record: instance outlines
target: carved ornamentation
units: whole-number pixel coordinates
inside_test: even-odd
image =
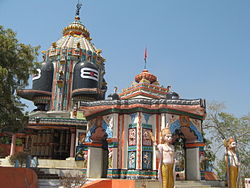
[[[129,146],[133,146],[136,145],[136,128],[130,128],[128,131],[128,144]]]
[[[147,129],[143,128],[142,131],[142,136],[143,134],[142,139],[143,146],[151,146],[152,145],[152,141],[150,136],[150,132],[152,135],[152,130],[151,129]]]
[[[136,151],[130,151],[132,152],[128,152],[128,169],[135,169],[136,167]]]
[[[180,116],[180,123],[182,127],[189,127],[190,125],[190,121],[188,116]]]
[[[152,168],[152,160],[153,162],[152,157],[152,152],[144,151],[142,153],[143,158],[142,161],[142,168],[147,170],[151,170]]]

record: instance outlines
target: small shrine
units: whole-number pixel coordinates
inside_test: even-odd
[[[200,180],[203,175],[202,169],[200,165],[200,160],[204,154],[203,149],[204,143],[202,133],[202,122],[206,116],[205,105],[205,100],[201,99],[182,99],[176,92],[172,92],[170,86],[165,88],[159,84],[157,77],[145,69],[139,74],[135,76],[135,80],[129,88],[123,89],[121,93],[114,93],[106,100],[86,102],[81,102],[79,108],[84,114],[87,120],[89,121],[84,145],[88,147],[88,177],[103,177],[103,170],[108,172],[105,174],[110,178],[141,179],[156,179],[159,162],[156,157],[156,152],[150,137],[150,132],[155,138],[158,143],[160,139],[160,131],[165,128],[170,128],[171,132],[176,138],[182,137],[184,141],[185,159],[185,178],[188,180]],[[96,168],[102,166],[98,175],[96,170],[93,173],[91,169],[98,169]],[[97,159],[98,157],[94,153],[94,149],[101,156],[102,160]]]

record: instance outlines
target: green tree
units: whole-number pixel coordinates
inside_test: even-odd
[[[238,118],[233,115],[222,111],[226,108],[223,103],[213,102],[208,106],[207,111],[208,109],[207,117],[203,124],[203,128],[209,137],[216,149],[215,153],[217,157],[217,172],[222,178],[226,168],[223,167],[224,157],[222,154],[220,158],[218,154],[225,151],[223,143],[223,140],[232,137],[236,139],[237,145],[237,152],[239,156],[241,162],[240,171],[240,176],[245,177],[250,176],[250,170],[249,166],[250,162],[250,155],[249,157],[250,149],[250,114],[246,115],[242,117]]]
[[[215,154],[212,148],[212,142],[208,139],[206,139],[206,135],[203,136],[205,137],[204,140],[205,145],[204,150],[205,154],[204,157],[205,157],[203,161],[202,162],[203,167],[204,165],[204,170],[209,171],[213,169],[214,167],[215,158],[216,158]]]
[[[38,54],[39,47],[34,47],[17,42],[16,35],[11,29],[4,29],[3,26],[0,26],[0,131],[6,130],[11,131],[15,131],[21,128],[26,124],[28,119],[26,115],[23,113],[24,105],[20,102],[20,98],[16,94],[18,89],[22,89],[29,84],[28,83],[29,75],[35,72],[37,64],[35,61]]]

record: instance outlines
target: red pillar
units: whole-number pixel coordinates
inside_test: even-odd
[[[74,157],[75,151],[75,130],[71,131],[71,137],[70,150],[70,157]]]
[[[15,154],[16,142],[16,134],[13,134],[12,137],[11,147],[10,152],[10,156],[14,155]]]

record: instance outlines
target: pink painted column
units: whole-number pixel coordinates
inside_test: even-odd
[[[10,156],[14,155],[15,154],[16,142],[16,134],[13,134],[12,137],[12,139],[10,151]]]
[[[70,150],[70,157],[74,157],[75,149],[75,130],[73,131],[71,131],[71,137]]]

